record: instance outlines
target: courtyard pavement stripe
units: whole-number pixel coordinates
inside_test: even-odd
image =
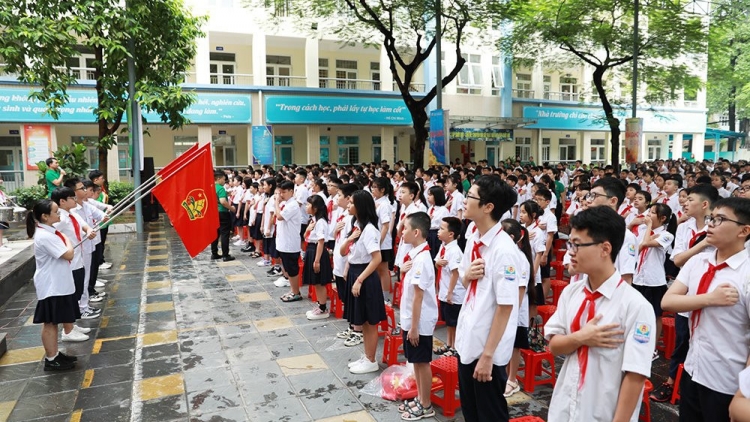
[[[141,416],[143,408],[143,402],[141,399],[141,383],[139,382],[143,377],[142,359],[143,353],[143,335],[145,334],[147,301],[147,279],[149,272],[149,261],[147,258],[144,263],[144,268],[143,277],[141,281],[141,293],[139,311],[139,317],[133,368],[133,377],[132,392],[130,402],[130,418],[131,422],[137,422],[142,420]]]

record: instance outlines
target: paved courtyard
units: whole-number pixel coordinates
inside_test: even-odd
[[[102,270],[100,277],[108,280],[102,318],[79,323],[92,329],[90,341],[79,343],[61,343],[61,350],[79,357],[74,371],[59,373],[43,372],[40,326],[31,323],[36,301],[31,281],[0,310],[0,332],[8,333],[8,352],[0,360],[0,421],[251,421],[400,421],[395,403],[361,393],[359,389],[379,374],[352,375],[346,365],[360,357],[362,346],[348,348],[334,335],[347,327],[342,320],[307,321],[304,313],[313,306],[309,300],[284,305],[278,298],[286,289],[275,287],[263,268],[234,246],[231,251],[238,259],[232,262],[210,261],[208,251],[191,261],[175,232],[161,221],[147,224],[148,233],[139,241],[132,233],[109,236],[106,258],[114,264],[112,270]],[[512,417],[530,415],[545,417],[552,389],[539,386],[533,394],[518,393],[509,400]],[[675,406],[652,403],[652,421],[677,421]],[[657,385],[664,379],[666,360],[655,361],[653,382]],[[453,418],[445,418],[438,407],[437,421],[463,421],[460,411]],[[444,340],[445,328],[438,328],[436,338]],[[382,338],[377,357],[382,351]]]

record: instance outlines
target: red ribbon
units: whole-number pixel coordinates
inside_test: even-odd
[[[717,272],[727,267],[728,266],[727,262],[715,266],[709,263],[708,268],[701,278],[697,290],[696,295],[699,295],[707,293],[711,283],[713,280]],[[690,317],[691,323],[691,331],[695,331],[700,321],[702,309],[693,310]]]

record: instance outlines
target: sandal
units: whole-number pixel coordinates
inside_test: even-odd
[[[424,418],[434,417],[435,413],[434,409],[432,405],[426,408],[418,401],[416,401],[415,406],[411,407],[401,415],[401,420],[412,421],[420,420]]]
[[[291,292],[288,292],[288,293],[284,295],[280,298],[282,302],[288,303],[291,302],[301,301],[303,299],[301,295],[302,294],[295,294]]]
[[[505,392],[504,393],[504,397],[507,398],[511,396],[520,391],[520,385],[516,382],[512,381],[508,381],[506,384]]]
[[[446,357],[454,357],[458,356],[457,350],[453,348],[448,348],[446,352],[441,356]]]
[[[447,353],[450,349],[447,345],[443,345],[439,347],[434,349],[433,348],[433,353],[437,355],[443,355]]]
[[[400,412],[408,412],[410,408],[414,407],[417,402],[418,402],[418,398],[415,397],[414,399],[410,400],[404,400],[400,405],[399,403],[398,410]]]

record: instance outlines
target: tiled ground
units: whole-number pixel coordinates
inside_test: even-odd
[[[0,420],[89,421],[395,421],[399,419],[393,402],[362,394],[359,389],[378,374],[351,375],[345,364],[360,357],[361,347],[348,348],[333,335],[346,327],[342,320],[307,321],[304,314],[311,306],[309,300],[285,305],[277,299],[286,289],[275,288],[263,269],[233,247],[238,260],[226,263],[209,261],[207,252],[191,261],[175,232],[161,223],[151,223],[145,240],[137,240],[134,235],[109,236],[107,256],[115,265],[112,270],[102,272],[101,277],[110,280],[102,318],[80,324],[94,328],[91,341],[63,345],[61,349],[80,357],[76,370],[65,373],[44,373],[39,326],[29,322],[35,306],[33,284],[26,287],[0,310],[0,331],[8,333],[10,351],[0,361]],[[519,393],[510,399],[512,417],[534,414],[545,418],[551,389],[539,386],[533,394]],[[654,421],[676,421],[675,407],[652,404],[652,416]],[[655,381],[662,381],[666,363],[662,358],[655,365]],[[460,412],[453,418],[444,418],[439,412],[438,421],[463,421]],[[445,329],[439,328],[435,337],[444,338]]]

